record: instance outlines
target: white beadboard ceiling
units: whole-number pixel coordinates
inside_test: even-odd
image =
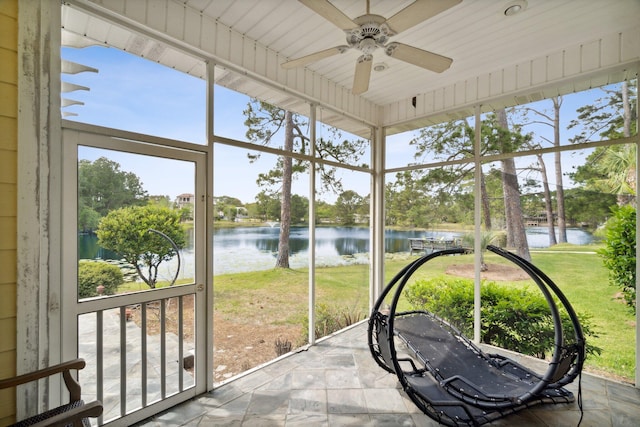
[[[480,104],[487,110],[585,89],[636,76],[640,62],[640,0],[526,0],[526,10],[514,16],[505,16],[504,11],[512,0],[467,0],[395,36],[391,39],[454,59],[451,67],[440,74],[389,57],[379,48],[373,54],[373,64],[384,62],[389,67],[381,72],[372,71],[369,90],[357,97],[351,93],[355,64],[360,52],[354,49],[310,64],[301,69],[283,70],[280,63],[345,43],[344,32],[296,0],[68,0],[62,8],[63,45],[81,46],[92,43],[111,45],[200,77],[206,76],[202,57],[220,65],[215,82],[306,115],[309,101],[326,107],[322,120],[368,137],[370,125],[385,126],[390,134],[473,113],[472,106]],[[409,5],[414,0],[369,0],[370,12],[387,18]],[[367,0],[330,0],[332,4],[352,19],[366,13]]]

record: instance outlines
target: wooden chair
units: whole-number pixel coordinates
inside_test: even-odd
[[[12,426],[58,426],[91,427],[88,418],[95,418],[101,415],[103,411],[103,407],[101,401],[95,401],[87,403],[81,400],[81,388],[77,381],[73,378],[70,372],[72,370],[79,370],[85,368],[85,361],[82,359],[76,359],[36,371],[11,378],[0,380],[0,389],[9,388],[41,379],[57,374],[62,373],[65,384],[70,396],[70,402],[66,404],[18,422]]]

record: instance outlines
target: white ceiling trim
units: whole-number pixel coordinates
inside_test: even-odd
[[[175,0],[68,0],[69,4],[76,5],[103,18],[113,20],[116,25],[92,18],[93,22],[84,22],[76,17],[68,21],[76,23],[77,28],[65,27],[70,32],[140,55],[199,77],[205,78],[204,59],[229,70],[216,72],[216,83],[228,82],[230,88],[273,104],[282,106],[301,114],[308,114],[310,102],[337,113],[326,115],[327,123],[368,138],[371,125],[382,126],[391,134],[473,114],[472,106],[482,104],[484,110],[505,107],[589,88],[635,76],[640,62],[640,30],[638,26],[567,47],[524,62],[511,64],[487,73],[486,68],[478,74],[464,80],[415,94],[415,108],[411,97],[379,106],[364,97],[352,95],[350,89],[306,68],[285,70],[279,65],[289,58],[202,12]]]
[[[118,19],[120,24],[129,24],[130,31],[139,31],[141,26],[152,31],[147,34],[154,34],[162,40],[168,37],[177,42],[177,46],[184,46],[200,54],[203,59],[210,59],[218,65],[229,68],[240,75],[245,75],[260,80],[265,84],[285,92],[296,94],[301,98],[334,109],[368,125],[376,125],[379,121],[379,113],[380,107],[361,97],[352,95],[350,89],[336,84],[307,69],[283,70],[280,64],[288,59],[280,56],[272,50],[205,15],[172,0],[155,0],[148,2],[125,0],[117,2],[110,0],[71,0],[69,3],[89,12],[112,18],[121,17],[125,19]],[[131,52],[131,39],[114,45],[108,40],[96,40]],[[85,27],[86,37],[92,38],[92,27]],[[308,115],[308,104],[300,111],[293,110]],[[104,9],[103,13],[97,7]]]
[[[504,108],[601,86],[637,77],[640,58],[640,28],[633,28],[622,32],[614,33],[596,40],[566,48],[542,57],[477,76],[472,79],[458,82],[452,85],[416,95],[415,108],[413,99],[407,99],[384,105],[384,124],[387,128],[387,134],[393,134],[416,128],[416,124],[422,127],[448,120],[463,118],[473,115],[472,107],[479,104],[484,105],[483,111]]]

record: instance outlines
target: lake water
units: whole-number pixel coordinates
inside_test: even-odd
[[[279,227],[242,227],[215,229],[214,234],[214,275],[220,274],[270,269],[274,266],[278,247]],[[369,229],[358,227],[317,227],[316,232],[316,266],[329,266],[353,264],[362,264],[368,262],[369,242]],[[460,233],[386,230],[385,235],[385,247],[387,253],[409,252],[408,238],[422,238],[426,237],[450,239],[460,237]],[[295,268],[308,266],[309,249],[308,227],[292,227],[290,237],[290,267]],[[80,235],[78,239],[80,259],[100,258],[105,259],[119,259],[118,255],[110,251],[106,251],[98,246],[96,237],[91,235]],[[527,229],[527,238],[531,249],[548,247],[548,236],[546,227],[532,227]],[[584,229],[567,229],[568,242],[581,245],[593,242],[593,236]],[[182,251],[182,269],[193,272],[193,239],[190,235],[187,241],[192,243]]]

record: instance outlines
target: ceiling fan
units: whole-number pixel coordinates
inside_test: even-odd
[[[327,0],[298,0],[303,4],[335,25],[345,31],[347,45],[338,46],[324,50],[283,63],[282,68],[289,69],[303,66],[334,55],[343,53],[352,48],[359,50],[362,54],[357,60],[352,90],[352,94],[362,94],[368,90],[373,58],[372,54],[377,48],[381,48],[389,56],[438,73],[443,72],[451,66],[452,59],[408,45],[396,42],[388,42],[390,37],[394,36],[460,3],[463,0],[417,0],[388,19],[369,12],[369,0],[367,0],[366,14],[352,20]]]

